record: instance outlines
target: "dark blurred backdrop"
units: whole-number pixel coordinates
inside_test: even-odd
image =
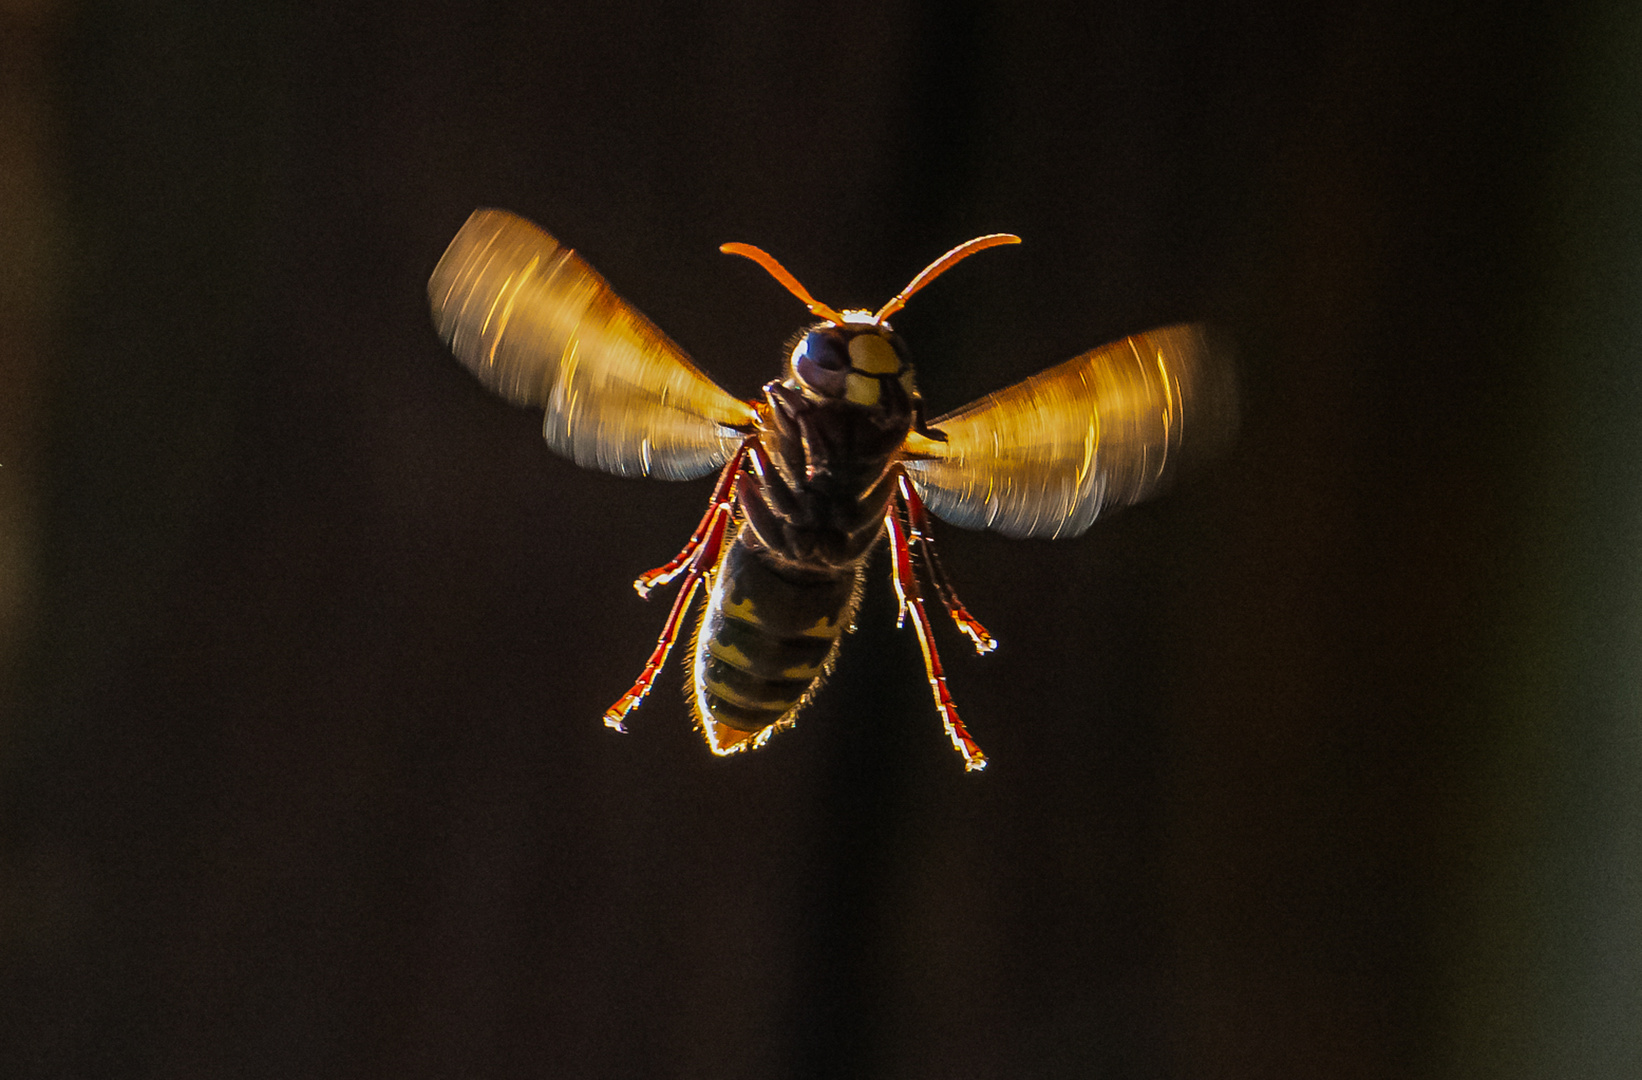
[[[0,5],[4,242],[0,412],[0,1074],[9,1077],[1623,1077],[1642,1070],[1642,15],[1634,5],[1199,3],[352,3],[10,0]],[[628,583],[679,548],[708,485],[631,482],[579,470],[545,450],[536,417],[488,397],[430,331],[424,282],[454,230],[481,204],[517,210],[575,246],[734,393],[753,395],[805,313],[758,270],[715,252],[728,239],[765,246],[832,305],[876,305],[950,244],[985,231],[1018,231],[1027,244],[969,261],[897,316],[937,413],[1124,333],[1186,318],[1215,320],[1238,342],[1244,423],[1232,451],[1167,496],[1056,544],[944,529],[947,566],[1003,647],[982,661],[941,625],[953,690],[994,768],[967,776],[941,734],[910,634],[897,632],[882,559],[837,676],[797,729],[742,760],[714,760],[691,729],[673,668],[621,738],[598,720],[637,672],[666,611]]]

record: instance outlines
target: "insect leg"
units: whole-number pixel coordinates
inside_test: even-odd
[[[925,663],[926,673],[947,733],[954,747],[964,757],[966,770],[985,769],[986,758],[963,725],[949,691],[917,582],[906,528],[893,504],[886,514],[885,520],[891,543],[892,578],[903,611],[910,611]]]
[[[689,565],[701,546],[720,507],[730,502],[735,479],[751,447],[756,445],[756,437],[749,436],[741,445],[721,472],[703,518],[685,546],[676,557],[664,565],[645,572],[632,583],[641,598],[647,598],[651,590],[672,580]]]
[[[997,643],[981,624],[969,614],[957,596],[936,554],[932,529],[927,511],[909,478],[902,470],[898,476],[899,492],[906,507],[912,536],[916,541],[931,580],[943,604],[957,627],[971,639],[978,653],[985,654],[995,649]]]
[[[624,717],[644,699],[663,666],[675,641],[695,591],[705,577],[709,577],[717,564],[727,530],[733,516],[733,504],[727,501],[716,504],[704,526],[705,534],[691,558],[687,575],[660,634],[656,647],[634,685],[604,715],[603,721],[606,726],[624,732]]]

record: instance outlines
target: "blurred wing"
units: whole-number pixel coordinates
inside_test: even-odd
[[[1134,503],[1154,493],[1179,459],[1186,439],[1195,453],[1224,441],[1236,419],[1230,365],[1213,354],[1199,325],[1180,325],[1135,335],[1101,347],[931,422],[948,441],[909,440],[927,458],[906,460],[905,469],[931,512],[960,527],[991,528],[1013,537],[1057,537],[1081,535],[1105,507]]]
[[[622,475],[683,479],[708,473],[732,456],[742,436],[735,428],[754,423],[755,409],[718,387],[692,364],[685,353],[642,315],[616,295],[590,265],[533,224],[506,211],[482,209],[472,213],[437,265],[428,287],[435,327],[459,360],[489,388],[514,403],[545,408],[544,436],[551,448],[581,464]]]

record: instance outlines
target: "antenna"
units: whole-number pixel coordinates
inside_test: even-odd
[[[968,256],[987,248],[1007,244],[1018,244],[1022,239],[1016,235],[999,233],[981,236],[956,246],[917,274],[905,288],[881,308],[873,317],[873,321],[880,324],[888,317],[901,309],[910,297],[946,270]]]
[[[954,247],[917,274],[906,287],[873,315],[871,322],[875,325],[882,324],[889,316],[902,309],[910,297],[952,266],[971,255],[994,246],[1021,243],[1017,235],[1000,233],[981,236]],[[845,320],[842,314],[814,299],[804,287],[778,261],[758,247],[749,244],[734,242],[721,245],[721,252],[742,256],[757,262],[814,314],[835,324],[843,324]]]
[[[845,321],[840,313],[814,299],[809,293],[778,261],[758,247],[749,244],[734,242],[721,245],[720,251],[729,254],[740,255],[756,262],[803,303],[813,314],[836,324],[841,324]]]

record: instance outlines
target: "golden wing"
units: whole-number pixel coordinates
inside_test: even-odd
[[[582,465],[623,475],[683,479],[703,475],[727,461],[756,417],[753,406],[726,393],[693,365],[684,352],[635,309],[619,298],[589,264],[532,223],[505,211],[481,208],[471,215],[440,260],[428,285],[435,327],[459,360],[493,391],[515,403],[545,408],[544,437],[553,449]]]
[[[1229,364],[1212,352],[1200,326],[1188,324],[1149,331],[1098,348],[931,422],[948,437],[944,443],[913,436],[905,469],[931,512],[960,527],[991,528],[1013,537],[1059,537],[1081,535],[1105,507],[1134,503],[1154,493],[1175,465],[1188,439],[1194,454],[1222,442],[1235,423],[1235,397]]]

